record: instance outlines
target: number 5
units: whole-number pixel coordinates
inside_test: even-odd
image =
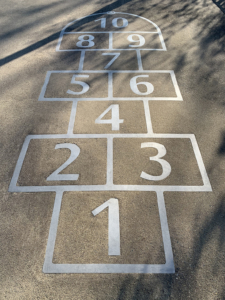
[[[84,82],[76,80],[76,77],[87,78],[89,78],[89,75],[80,75],[77,74],[73,75],[73,76],[71,80],[71,84],[77,84],[82,86],[83,87],[82,91],[78,92],[75,92],[71,90],[67,90],[67,93],[70,94],[74,95],[78,95],[86,93],[89,89],[90,88],[88,84]]]
[[[140,177],[144,179],[149,180],[159,181],[164,179],[170,175],[171,171],[171,167],[169,163],[165,160],[161,158],[166,155],[166,149],[162,144],[151,142],[141,143],[141,148],[145,148],[150,147],[156,148],[158,150],[158,154],[156,156],[150,157],[148,158],[151,160],[156,161],[161,164],[162,168],[163,171],[161,175],[156,176],[150,175],[144,172],[141,173]]]

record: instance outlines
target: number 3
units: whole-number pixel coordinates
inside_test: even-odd
[[[156,156],[150,157],[148,158],[151,160],[156,161],[161,164],[162,168],[163,171],[161,175],[156,176],[150,175],[142,171],[140,177],[144,179],[149,180],[159,181],[164,179],[170,175],[171,171],[171,167],[169,163],[165,160],[161,158],[166,155],[166,149],[162,144],[151,142],[141,143],[141,148],[145,148],[149,147],[150,148],[152,147],[157,149],[158,150],[158,154]]]

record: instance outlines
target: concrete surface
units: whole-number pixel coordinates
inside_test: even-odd
[[[0,124],[0,194],[0,257],[1,261],[0,282],[0,299],[184,299],[225,300],[224,280],[225,276],[225,210],[224,177],[225,169],[224,80],[225,76],[224,49],[225,12],[222,1],[201,0],[169,1],[139,1],[135,0],[113,1],[41,1],[11,1],[1,1],[0,91],[1,95]],[[140,50],[144,70],[174,70],[183,101],[148,101],[154,133],[169,134],[194,134],[196,138],[212,188],[212,192],[164,192],[165,201],[175,266],[175,274],[46,274],[42,271],[55,197],[55,192],[23,193],[8,192],[9,185],[26,136],[41,134],[67,134],[71,113],[72,103],[67,101],[38,101],[47,72],[54,70],[79,70],[80,52],[55,52],[60,32],[65,25],[88,14],[113,11],[140,15],[156,23],[162,31],[167,51],[154,51]],[[105,191],[81,192],[64,192],[53,259],[54,263],[137,263],[163,264],[165,260],[156,196],[156,192],[132,191]],[[72,130],[74,134],[145,134],[147,130],[142,100],[132,100],[129,82],[132,76],[129,72],[115,75],[113,92],[116,97],[130,97],[125,101],[116,100],[112,101],[101,100],[107,93],[107,79],[104,74],[94,75],[90,73],[88,97],[99,98],[96,102],[78,101],[76,118]],[[142,138],[114,138],[114,184],[147,184],[140,176],[141,171],[157,176],[161,174],[161,165],[148,160],[156,154],[156,149],[141,149],[140,144],[147,140]],[[54,150],[57,143],[71,143],[72,140],[58,138],[54,140],[31,140],[18,181],[18,186],[61,184],[57,182],[47,182],[46,178],[69,158],[69,149]],[[77,139],[72,141],[81,148],[81,155],[61,173],[68,174],[80,173],[79,181],[73,185],[106,184],[107,144],[105,139]],[[167,148],[166,157],[172,168],[171,175],[163,180],[165,184],[202,186],[202,181],[189,139],[174,140],[161,138],[159,142]],[[91,211],[111,197],[119,199],[120,210],[121,256],[109,257],[107,253],[107,209],[93,217]],[[70,84],[71,75],[59,76],[55,74],[46,91],[47,97],[68,97],[67,90],[74,87]],[[96,119],[111,104],[119,104],[121,122],[119,131],[113,131],[110,124],[95,124]],[[138,70],[137,56],[130,51],[124,51],[108,70]],[[109,59],[100,52],[86,51],[83,70],[103,70]],[[155,86],[155,95],[173,97],[170,79],[159,76],[152,79]],[[94,18],[92,23],[80,24],[80,30],[98,30]],[[132,30],[151,30],[144,22],[132,23]],[[127,39],[126,33],[116,33],[115,45],[123,47],[122,39]],[[95,33],[100,47],[108,45],[102,35]],[[157,46],[160,42],[152,36],[148,43]],[[63,47],[74,44],[74,39],[64,40]],[[153,137],[146,142],[158,142]],[[110,113],[103,118],[110,120]],[[66,186],[72,182],[63,182]]]

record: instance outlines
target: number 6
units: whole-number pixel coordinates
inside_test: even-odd
[[[147,95],[151,94],[154,90],[154,86],[149,82],[138,82],[137,84],[137,78],[142,77],[149,77],[149,75],[139,75],[137,76],[133,76],[135,77],[131,78],[130,83],[131,90],[136,94],[141,95]],[[145,92],[140,92],[138,88],[138,85],[145,85],[147,89],[147,91]]]

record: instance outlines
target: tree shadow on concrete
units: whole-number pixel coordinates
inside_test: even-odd
[[[223,0],[212,0],[213,2],[214,3],[218,6],[221,11],[225,14],[225,1]]]
[[[53,41],[58,39],[61,31],[59,31],[55,33],[25,48],[2,59],[0,59],[0,66],[1,66],[10,62],[18,58],[42,47],[48,44]],[[109,4],[98,10],[92,13],[95,14],[111,11],[120,7],[120,6],[130,2],[131,0],[125,0],[121,2],[121,0],[117,0],[111,4]],[[83,19],[77,22],[76,25],[77,27],[81,26],[85,24],[86,25],[91,21],[98,18],[100,16],[95,16],[88,20],[83,20]],[[3,40],[6,36],[8,38],[10,35],[9,31],[8,33],[1,37]],[[73,30],[72,26],[68,31]],[[42,10],[38,7],[38,11]],[[15,31],[21,30],[21,28],[20,28]],[[34,11],[32,12],[28,12],[30,13],[34,13]],[[50,5],[48,7],[49,8],[52,6]],[[46,9],[46,7],[44,8],[41,9]],[[15,34],[16,32],[12,33]]]

